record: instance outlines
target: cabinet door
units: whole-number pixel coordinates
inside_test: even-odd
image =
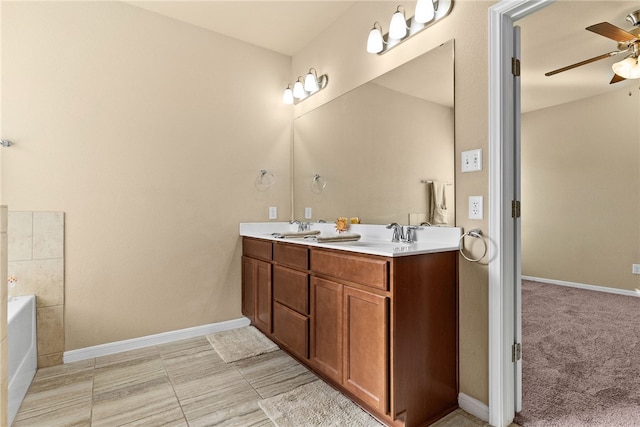
[[[242,260],[242,314],[248,318],[253,324],[255,320],[255,291],[254,268],[254,264],[252,259],[243,255]]]
[[[272,331],[272,291],[271,268],[271,264],[263,261],[253,260],[254,266],[255,305],[255,325],[266,334],[270,335]]]
[[[276,340],[280,341],[284,347],[288,349],[303,359],[308,359],[309,340],[308,339],[309,320],[307,316],[304,316],[274,300],[273,307],[273,335]]]
[[[343,314],[342,306],[343,300],[343,285],[314,277],[311,280],[311,341],[310,356],[313,367],[338,383],[342,382],[343,354],[343,341],[342,336],[343,322],[342,318]]]
[[[344,300],[343,304],[344,320],[344,329],[343,386],[367,403],[384,413],[388,412],[388,388],[389,365],[388,350],[388,298],[368,292],[344,286]]]

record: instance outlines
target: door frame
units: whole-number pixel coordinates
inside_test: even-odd
[[[515,388],[516,373],[512,359],[512,347],[514,343],[516,315],[515,296],[516,256],[520,255],[521,248],[515,244],[515,224],[511,217],[511,203],[514,192],[514,179],[520,168],[514,161],[514,140],[515,124],[513,77],[511,73],[511,60],[514,49],[513,30],[514,22],[550,4],[556,0],[502,0],[489,9],[489,226],[492,241],[489,256],[489,423],[494,426],[505,427],[514,419],[516,397]]]

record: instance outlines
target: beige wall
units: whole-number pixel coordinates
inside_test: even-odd
[[[640,135],[636,123],[640,114],[640,106],[638,89],[626,89],[524,114],[522,122],[522,274],[531,276],[636,291],[640,286],[640,276],[632,274],[632,264],[640,262],[640,223],[637,216],[640,211]]]
[[[467,229],[479,227],[488,235],[488,212],[485,208],[485,221],[467,220],[466,206],[469,195],[482,195],[488,207],[488,176],[486,167],[482,172],[460,174],[460,152],[481,147],[488,156],[488,127],[487,123],[488,89],[488,59],[487,9],[496,2],[480,1],[456,1],[450,15],[433,27],[429,28],[382,56],[366,53],[366,38],[374,21],[379,20],[386,24],[397,4],[393,2],[358,2],[325,33],[293,58],[292,75],[298,75],[311,67],[330,76],[330,84],[321,92],[295,106],[296,117],[427,51],[450,39],[455,38],[455,120],[456,182],[456,224]],[[462,392],[484,402],[488,403],[488,275],[486,265],[469,263],[461,259],[460,264],[460,388]],[[407,8],[407,16],[413,15],[412,2],[402,2]]]
[[[237,227],[240,221],[267,221],[268,206],[279,206],[281,218],[289,219],[290,202],[289,167],[291,109],[281,103],[281,92],[289,78],[290,58],[117,2],[3,2],[2,129],[16,143],[2,157],[2,202],[14,210],[52,210],[65,212],[66,230],[65,351],[240,317],[240,251]],[[260,193],[253,183],[262,168],[270,170],[276,178],[275,185]]]
[[[456,205],[465,206],[469,195],[483,195],[488,206],[488,171],[460,175],[460,151],[482,147],[487,154],[487,8],[494,2],[457,0],[449,17],[383,56],[368,55],[364,48],[368,32],[374,20],[388,20],[397,2],[359,2],[302,52],[291,59],[118,3],[5,3],[3,13],[3,100],[13,111],[3,111],[2,125],[17,145],[2,157],[2,201],[15,210],[52,210],[66,212],[66,350],[234,318],[240,315],[240,270],[237,222],[266,220],[267,206],[278,206],[288,217],[291,107],[281,105],[281,92],[287,83],[311,67],[330,75],[329,87],[292,109],[297,116],[455,37],[456,72],[455,121],[456,143]],[[486,266],[460,261],[460,391],[488,403],[488,279]],[[267,192],[257,192],[252,183],[261,168],[271,169],[278,181]],[[488,234],[487,221],[466,220],[466,209],[458,209],[456,224],[466,228],[480,227]],[[407,15],[414,14],[410,3],[406,1]]]

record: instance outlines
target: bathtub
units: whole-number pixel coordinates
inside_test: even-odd
[[[11,425],[25,396],[37,369],[37,351],[36,328],[35,296],[11,297],[8,303],[8,393],[9,400],[8,405],[9,412],[8,417],[9,425]]]

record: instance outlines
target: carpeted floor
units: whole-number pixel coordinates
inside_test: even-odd
[[[523,281],[522,291],[523,367],[523,411],[517,415],[515,422],[522,426],[612,426],[640,426],[640,298],[579,289],[535,282]]]

